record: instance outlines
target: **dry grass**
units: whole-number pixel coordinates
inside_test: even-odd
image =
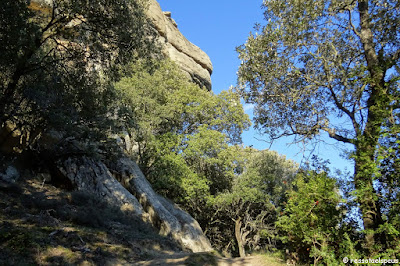
[[[280,259],[267,255],[259,255],[242,258],[224,258],[208,253],[199,253],[193,254],[183,253],[172,240],[159,236],[150,226],[128,211],[123,211],[111,207],[100,200],[86,193],[61,190],[53,186],[36,181],[30,180],[16,184],[4,184],[0,179],[0,265],[146,265],[167,265],[212,266],[217,265],[242,266],[251,265],[262,266],[266,265],[277,266],[285,265]]]
[[[53,186],[32,180],[22,181],[17,184],[8,184],[0,180],[0,265],[103,265],[110,262],[118,261],[122,264],[131,263],[140,260],[148,259],[179,251],[177,245],[169,239],[159,236],[150,225],[146,224],[138,217],[127,211],[122,211],[107,205],[100,200],[85,193],[63,191]]]

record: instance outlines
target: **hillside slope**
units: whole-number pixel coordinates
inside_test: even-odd
[[[36,179],[29,178],[15,183],[10,183],[0,179],[0,265],[200,265],[259,265],[285,265],[276,259],[263,256],[257,256],[231,259],[218,257],[209,253],[187,253],[182,251],[178,244],[171,239],[159,235],[151,225],[147,224],[134,214],[116,209],[100,201],[96,197],[77,191],[70,191],[47,184]]]
[[[52,185],[34,180],[22,180],[16,183],[8,183],[0,179],[0,265],[110,265],[132,263],[139,260],[145,260],[181,251],[177,244],[170,239],[158,235],[152,226],[143,222],[140,218],[128,211],[123,211],[111,207],[92,196],[81,192],[63,190]]]

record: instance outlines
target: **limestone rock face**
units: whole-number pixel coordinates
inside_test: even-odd
[[[129,209],[139,215],[143,215],[143,209],[138,200],[129,192],[114,178],[109,170],[102,162],[86,157],[78,157],[72,158],[73,157],[59,163],[58,169],[62,175],[70,180],[73,186],[77,188],[78,190],[90,192],[102,198],[109,203],[122,209]]]
[[[170,236],[179,243],[184,250],[195,252],[213,251],[209,241],[205,236],[200,226],[196,220],[177,206],[155,192],[135,162],[128,158],[120,158],[111,173],[108,167],[101,161],[91,158],[83,156],[77,157],[70,157],[57,163],[57,167],[59,172],[63,177],[68,179],[77,190],[90,192],[122,210],[129,210],[140,216],[145,220],[149,221],[163,235]]]
[[[161,234],[166,235],[170,235],[185,249],[194,252],[207,252],[213,250],[209,241],[203,232],[199,224],[194,218],[174,204],[161,196],[155,193],[151,185],[147,180],[136,163],[128,158],[120,158],[117,163],[116,172],[118,171],[120,181],[128,190],[134,194],[141,204],[144,210],[148,213],[150,220],[155,226],[159,228]]]
[[[197,46],[187,40],[179,30],[178,26],[171,16],[171,12],[163,12],[159,4],[156,0],[148,0],[147,15],[152,22],[158,34],[158,42],[160,43],[163,50],[163,54],[178,64],[188,78],[202,87],[204,86],[209,90],[211,90],[211,76],[213,69],[211,61],[208,55]],[[54,2],[51,0],[31,0],[32,8],[35,9],[37,5],[52,6]]]
[[[170,12],[163,12],[160,6],[156,0],[149,0],[149,6],[146,13],[153,23],[159,35],[159,41],[163,49],[163,53],[172,60],[177,63],[186,75],[195,82],[201,86],[205,86],[209,90],[211,90],[211,76],[213,68],[209,56],[197,46],[188,41],[179,30],[176,23],[172,18]]]

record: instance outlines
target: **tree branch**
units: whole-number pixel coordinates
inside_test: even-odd
[[[395,61],[399,60],[400,56],[400,49],[398,49],[393,55],[391,59],[395,62]]]
[[[344,137],[336,133],[336,130],[331,128],[325,127],[321,127],[321,131],[322,130],[328,133],[330,138],[332,138],[338,141],[351,144],[354,144],[354,140],[346,137]]]
[[[350,8],[351,7],[347,7],[346,11],[347,9],[349,16],[349,23],[354,33],[360,38],[361,38],[361,34],[356,28],[352,21],[352,16]]]

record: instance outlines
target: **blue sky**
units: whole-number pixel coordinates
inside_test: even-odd
[[[187,39],[199,47],[208,54],[213,64],[214,70],[212,77],[212,90],[217,94],[223,90],[227,90],[231,85],[235,85],[237,80],[236,73],[240,63],[235,48],[245,42],[249,34],[253,29],[256,22],[263,24],[263,11],[261,7],[262,0],[212,0],[195,1],[179,0],[158,0],[163,11],[172,11],[172,17],[177,23],[179,29]],[[258,134],[252,129],[244,133],[243,137],[243,141],[246,146],[252,145],[254,148],[261,149],[269,148],[278,152],[283,155],[300,163],[306,161],[308,153],[303,155],[302,148],[296,145],[288,145],[292,139],[284,139],[277,141],[270,147],[270,144],[264,141],[269,138]],[[334,141],[330,140],[326,137],[321,137],[324,142],[314,147],[307,147],[307,149],[313,149],[315,154],[319,155],[321,158],[330,160],[331,166],[343,170],[346,168],[352,172],[353,166],[351,162],[341,157],[342,151],[345,147]],[[246,112],[252,117],[252,109],[250,105],[245,105]]]

